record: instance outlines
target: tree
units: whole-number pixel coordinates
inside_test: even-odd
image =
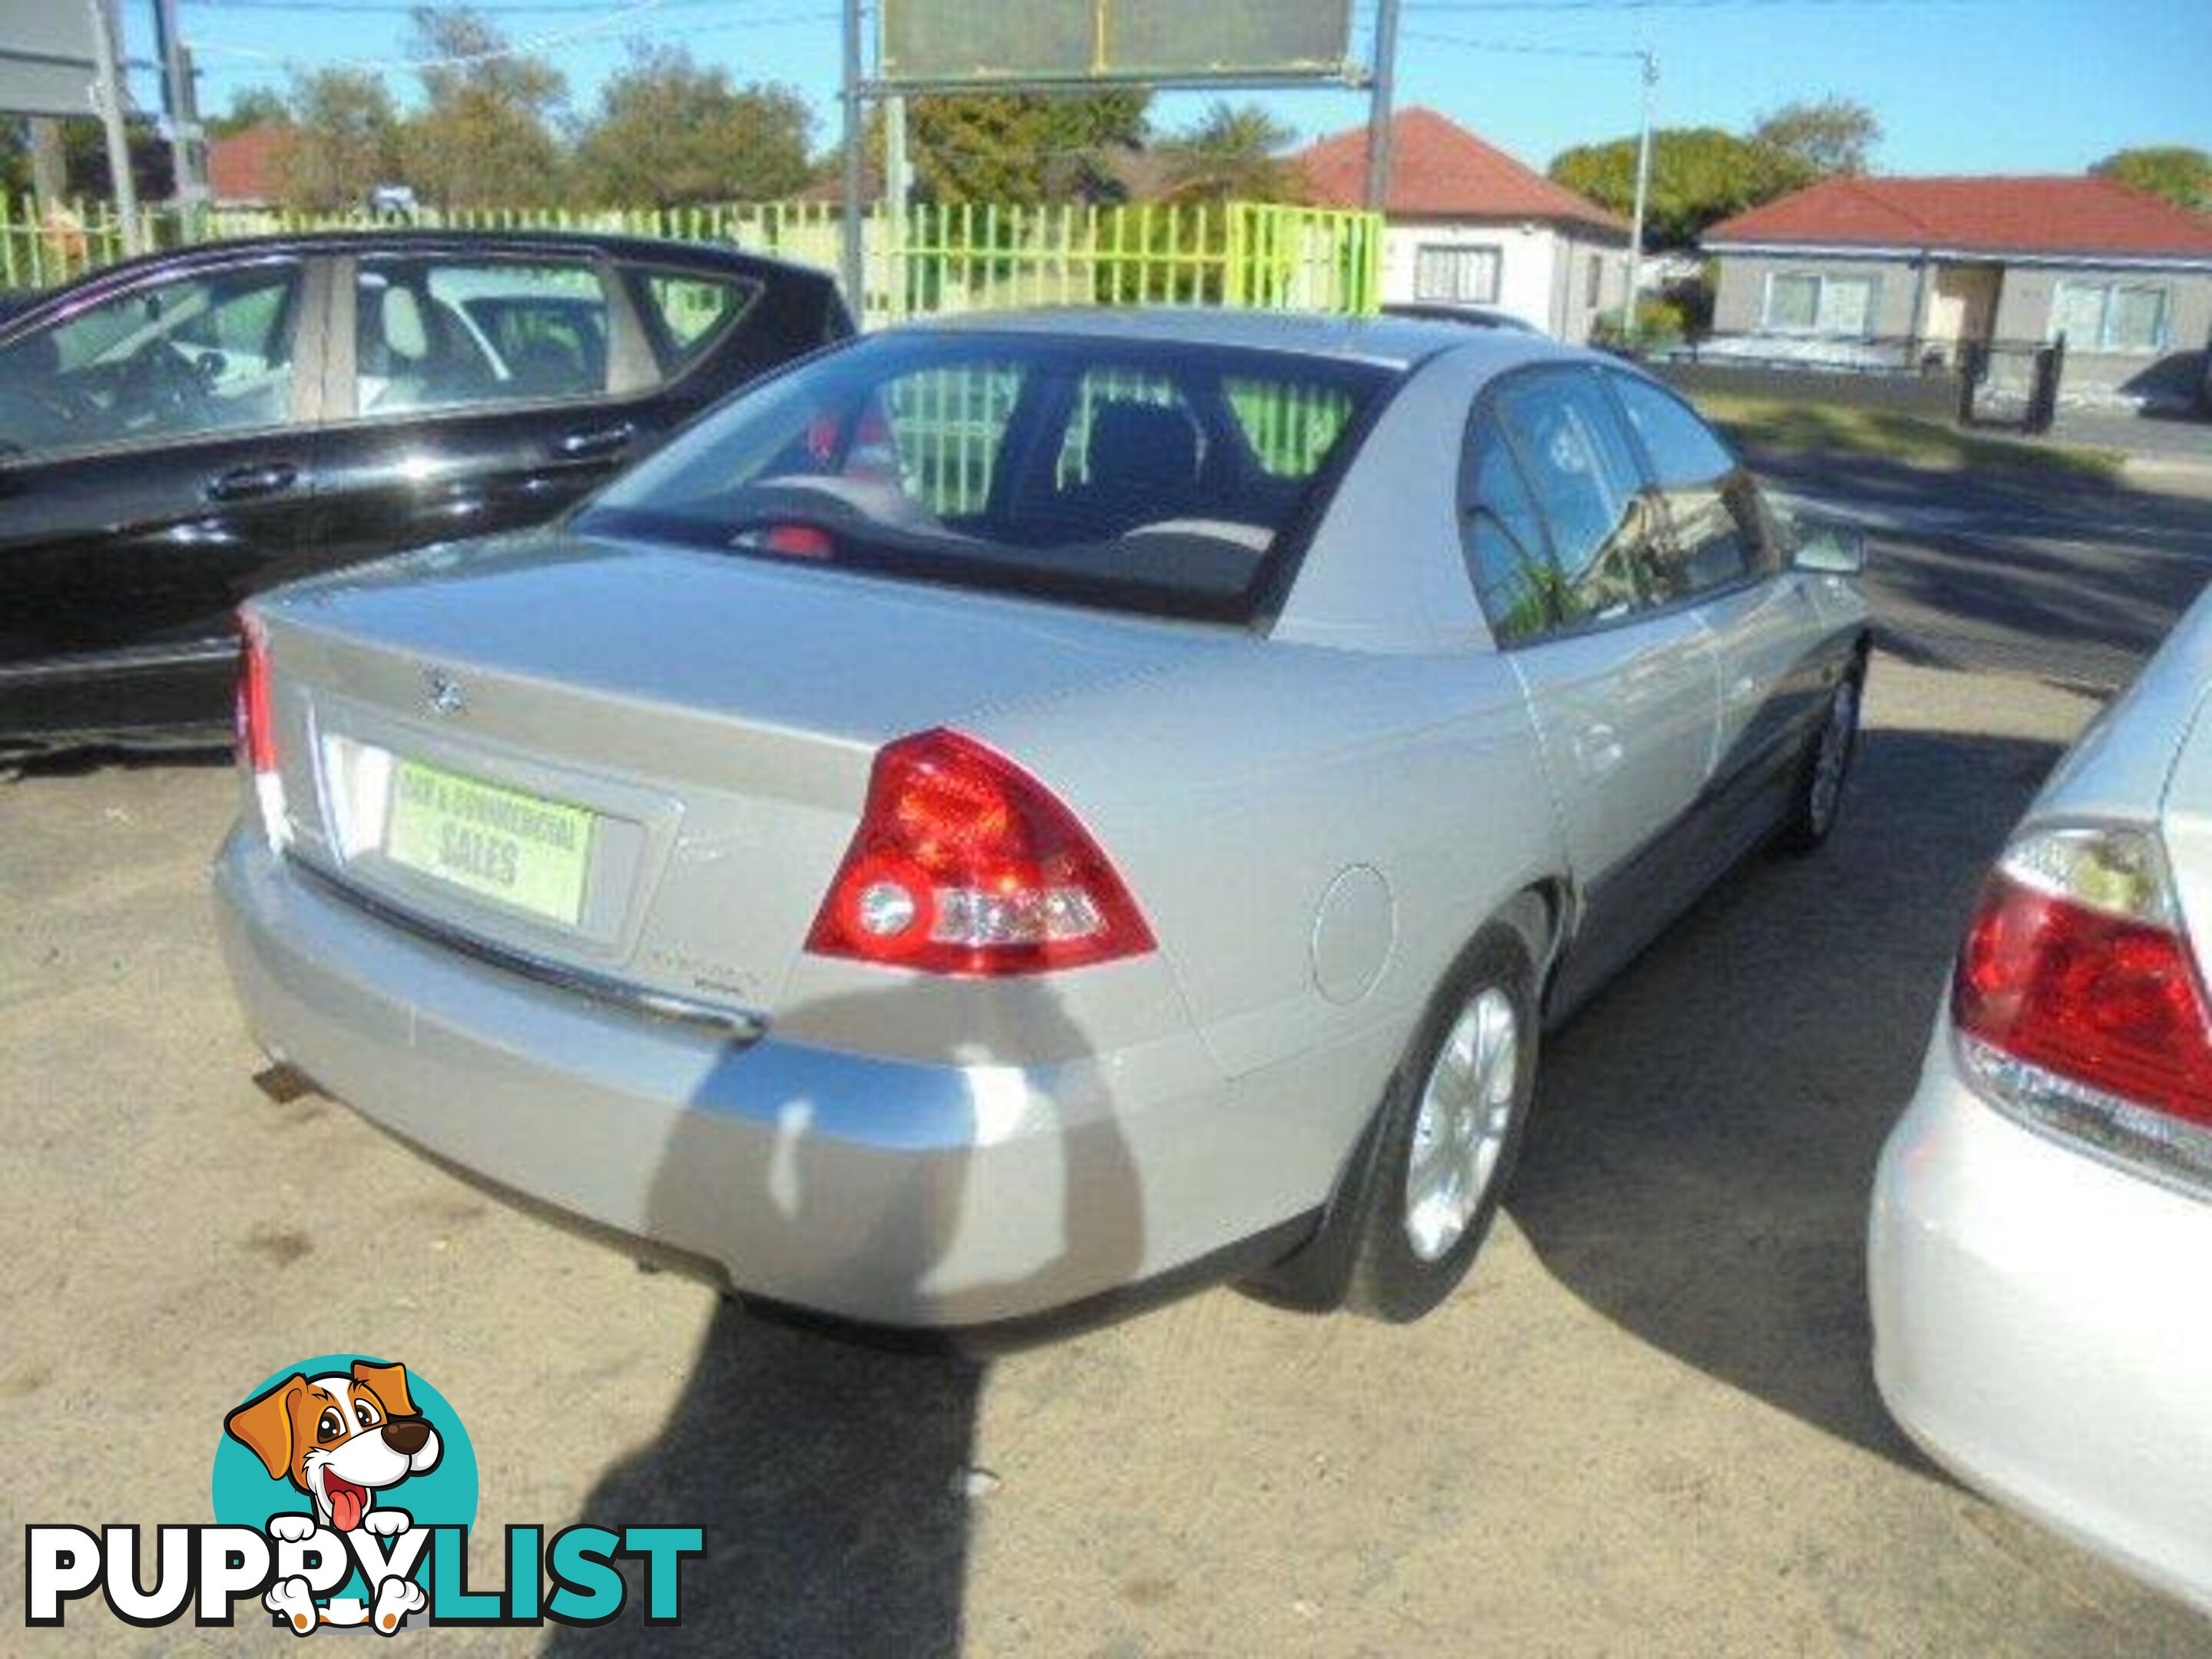
[[[629,64],[609,79],[602,91],[599,112],[582,136],[574,161],[574,194],[602,204],[667,205],[708,201],[767,200],[790,195],[811,178],[808,152],[809,113],[802,96],[787,87],[758,84],[735,88],[726,70],[698,64],[684,49],[632,43]]]
[[[399,176],[401,122],[385,82],[371,73],[331,67],[295,79],[287,103],[286,139],[276,167],[287,205],[313,212],[362,208],[374,188]]]
[[[215,137],[227,137],[258,127],[285,125],[290,116],[285,94],[270,87],[245,87],[234,93],[227,112],[207,121],[208,131]]]
[[[1116,91],[1074,95],[1019,94],[943,94],[917,97],[909,101],[909,148],[920,196],[933,202],[1030,203],[1073,199],[1110,202],[1126,194],[1111,166],[1115,152],[1139,147],[1146,136],[1148,94],[1137,91]]]
[[[1866,173],[1872,153],[1882,137],[1881,123],[1870,108],[1852,100],[1833,95],[1816,100],[1792,101],[1760,116],[1749,134],[1750,140],[1796,162],[1810,179]]]
[[[1297,135],[1257,103],[1237,106],[1218,100],[1197,125],[1159,145],[1169,195],[1176,200],[1282,200],[1297,196],[1298,180],[1279,154]]]
[[[1646,233],[1652,246],[1691,246],[1707,225],[1802,186],[1812,177],[1802,161],[1766,146],[1715,128],[1684,128],[1654,131]],[[1564,150],[1552,163],[1548,173],[1556,181],[1627,218],[1633,208],[1638,143],[1632,137]]]
[[[405,177],[427,203],[441,207],[515,206],[545,203],[559,195],[562,155],[552,125],[566,98],[566,80],[557,70],[538,58],[516,53],[494,23],[471,10],[417,8],[412,17],[424,106],[404,125],[402,148]]]
[[[2089,171],[2199,212],[2212,212],[2212,154],[2187,145],[2133,147],[2116,152],[2094,164]]]

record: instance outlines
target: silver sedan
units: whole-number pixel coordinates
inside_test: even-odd
[[[1413,1318],[1449,1292],[1481,1244],[1511,1171],[1533,1092],[1540,1036],[1747,853],[1828,833],[1851,756],[1869,638],[1849,538],[1790,526],[1690,407],[1639,371],[1528,335],[1413,321],[1129,313],[998,317],[895,331],[811,358],[713,413],[551,533],[435,550],[278,592],[246,613],[240,750],[250,805],[216,872],[228,960],[255,1033],[277,1060],[439,1158],[757,1298],[874,1325],[1024,1330],[1203,1279],[1243,1275],[1282,1301]]]
[[[1964,1478],[2212,1612],[2212,1321],[2206,1318],[2205,1267],[2212,1261],[2212,1016],[2203,943],[2212,933],[2212,598],[2201,599],[2124,699],[2104,714],[2048,782],[2001,854],[1969,925],[1917,1094],[1886,1145],[1876,1181],[1869,1239],[1877,1382],[1892,1413],[1914,1439]]]

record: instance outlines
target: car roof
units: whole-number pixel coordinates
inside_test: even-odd
[[[1498,368],[1547,354],[1566,360],[1585,360],[1593,355],[1516,331],[1475,329],[1459,322],[1396,316],[1355,317],[1332,313],[1173,307],[1091,308],[1072,307],[969,313],[918,319],[902,327],[910,331],[1034,334],[1171,344],[1218,345],[1366,362],[1407,369],[1443,351],[1494,356]]]

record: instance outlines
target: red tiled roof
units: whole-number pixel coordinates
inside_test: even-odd
[[[282,125],[264,125],[212,139],[208,145],[207,161],[210,193],[216,202],[258,203],[273,201],[282,195],[279,158],[288,136]]]
[[[1394,117],[1390,178],[1385,210],[1392,216],[1415,217],[1544,220],[1592,226],[1626,235],[1628,225],[1598,204],[1555,183],[1434,111],[1416,106]],[[1322,139],[1294,158],[1315,204],[1355,208],[1363,204],[1368,146],[1364,127]]]
[[[2112,180],[2085,176],[1832,178],[1717,223],[1704,234],[1707,246],[1741,243],[1953,249],[1974,252],[2212,258],[2212,220]]]

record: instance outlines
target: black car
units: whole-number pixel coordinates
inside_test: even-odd
[[[441,541],[516,528],[549,520],[684,421],[766,370],[852,333],[848,313],[827,275],[716,247],[600,236],[400,233],[314,236],[208,246],[120,264],[0,317],[0,751],[98,744],[202,743],[228,732],[238,603],[256,590],[309,573]]]

